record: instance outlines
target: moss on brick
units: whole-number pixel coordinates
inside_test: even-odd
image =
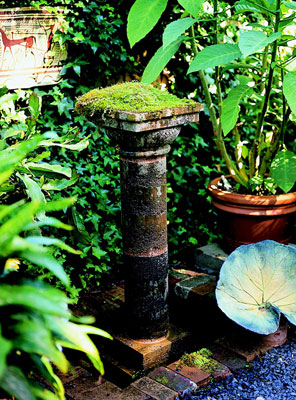
[[[137,82],[127,82],[100,89],[93,89],[79,98],[75,106],[77,112],[86,116],[92,116],[96,113],[100,113],[105,114],[117,112],[134,112],[138,113],[147,112],[156,112],[166,110],[164,109],[192,106],[197,105],[193,100],[185,99],[180,99],[164,90],[158,89],[150,85]]]

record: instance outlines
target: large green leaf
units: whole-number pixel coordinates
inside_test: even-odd
[[[37,201],[40,203],[46,203],[46,200],[44,195],[39,184],[32,179],[26,174],[22,175],[23,174],[17,174],[17,175],[24,183],[28,192],[28,194],[32,201]],[[43,211],[39,211],[36,215],[38,219],[44,218],[45,216],[45,212]]]
[[[89,143],[88,139],[89,137],[89,136],[85,138],[76,143],[72,143],[63,137],[61,138],[55,139],[55,141],[51,140],[44,140],[39,143],[39,146],[49,147],[54,146],[56,146],[76,151],[81,151],[88,147]]]
[[[176,53],[184,37],[179,37],[177,40],[165,47],[164,46],[160,47],[151,59],[145,69],[141,81],[149,84],[156,80],[159,75],[175,53]]]
[[[295,289],[296,285],[296,249],[290,246],[284,245],[270,240],[267,240],[253,244],[240,246],[228,256],[222,266],[219,279],[216,290],[216,296],[218,305],[226,315],[240,325],[250,330],[260,334],[269,334],[275,332],[279,325],[280,313],[283,313],[292,324],[296,325],[296,293]]]
[[[4,150],[0,151],[0,172],[6,171],[11,169],[15,167],[18,163],[24,159],[28,153],[34,150],[38,145],[40,141],[40,137],[36,137],[36,138],[18,143],[12,146],[11,146]]]
[[[73,176],[69,179],[51,180],[42,186],[43,191],[44,190],[49,190],[47,191],[54,190],[59,191],[64,189],[74,184],[78,181],[78,176],[74,170],[72,175]]]
[[[236,12],[240,13],[251,12],[257,12],[261,13],[264,12],[268,12],[269,8],[265,3],[263,0],[241,0],[235,3],[235,8]]]
[[[239,57],[241,57],[241,53],[237,44],[229,44],[220,44],[208,46],[199,52],[192,62],[189,68],[187,73],[195,72],[200,70],[204,70],[209,68],[213,68],[220,65],[226,64]]]
[[[41,313],[46,315],[53,314],[60,317],[68,319],[70,316],[70,312],[68,311],[66,306],[69,301],[64,293],[40,281],[36,282],[30,281],[25,281],[20,285],[15,285],[1,284],[0,299],[0,307],[4,306],[17,305],[41,312]]]
[[[221,122],[224,135],[227,135],[234,127],[237,121],[240,109],[239,104],[243,97],[248,94],[249,95],[252,93],[253,89],[246,85],[239,85],[231,90],[228,95],[226,99],[222,102],[222,109]]]
[[[279,32],[273,34],[268,37],[264,32],[260,31],[255,31],[251,31],[243,32],[240,37],[239,42],[239,46],[240,50],[242,53],[243,57],[247,57],[247,56],[255,53],[264,48],[269,44],[273,42],[278,39],[281,35],[281,33]]]
[[[196,19],[200,11],[202,4],[206,1],[204,0],[178,0],[178,3]]]
[[[60,248],[65,250],[73,254],[81,254],[81,251],[78,251],[74,249],[63,241],[57,238],[48,237],[40,236],[27,236],[25,241],[35,244],[47,246],[51,246],[53,245]]]
[[[113,338],[106,332],[98,328],[92,326],[76,324],[49,316],[47,317],[49,325],[60,337],[59,343],[64,347],[82,351],[87,354],[101,374],[104,374],[104,370],[103,365],[100,358],[99,353],[96,347],[88,335],[93,334],[105,337],[111,339]]]
[[[292,111],[296,116],[296,71],[294,71],[286,74],[283,83],[283,92]]]
[[[271,167],[271,172],[275,182],[282,190],[286,193],[290,191],[294,185],[296,181],[296,155],[292,152],[287,150],[283,150],[278,153],[272,162]]]
[[[14,366],[10,366],[5,369],[4,375],[0,379],[0,387],[4,389],[8,393],[13,396],[15,396],[17,400],[37,400],[31,391],[31,386],[22,371],[18,368]]]
[[[156,24],[160,18],[166,7],[168,0],[136,0],[129,12],[127,22],[127,34],[130,45],[132,47],[139,41],[149,33]]]
[[[169,24],[168,24],[163,33],[163,46],[164,48],[179,38],[179,36],[183,34],[195,21],[195,19],[188,17],[189,18],[185,18],[174,21]]]
[[[296,10],[296,1],[288,2],[289,1],[284,1],[284,5],[285,4],[287,8],[291,9]]]
[[[13,346],[11,341],[1,336],[1,330],[0,332],[0,350],[1,348],[0,355],[0,379],[3,374],[6,367],[6,359],[8,354],[10,353]]]
[[[64,167],[60,165],[56,164],[40,163],[38,163],[29,162],[25,164],[25,168],[26,167],[33,171],[39,171],[45,173],[52,173],[62,175],[71,178],[72,174],[71,168],[69,167]]]

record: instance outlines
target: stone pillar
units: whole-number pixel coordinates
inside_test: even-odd
[[[166,166],[166,155],[170,149],[169,145],[178,135],[183,124],[198,121],[198,116],[202,106],[197,104],[154,112],[119,112],[103,115],[94,115],[91,119],[104,128],[114,144],[119,147],[120,154],[122,214],[122,226],[125,278],[125,301],[129,336],[134,339],[158,339],[166,335],[169,327],[167,298],[168,294],[168,264],[167,231]]]

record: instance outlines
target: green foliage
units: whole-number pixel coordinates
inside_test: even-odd
[[[69,348],[84,352],[89,358],[99,373],[104,374],[104,369],[98,351],[88,334],[95,334],[111,339],[109,334],[95,327],[85,324],[85,319],[76,319],[68,309],[69,300],[64,293],[40,280],[32,280],[24,277],[24,271],[17,271],[19,262],[13,261],[8,257],[16,257],[31,262],[35,267],[48,268],[65,286],[69,285],[69,279],[62,267],[51,254],[49,247],[57,246],[69,251],[76,253],[74,249],[57,239],[40,236],[35,236],[31,233],[42,225],[70,228],[53,217],[46,217],[47,212],[58,211],[64,209],[73,204],[73,199],[63,199],[52,202],[45,202],[43,198],[37,198],[29,202],[21,200],[16,203],[1,205],[0,210],[0,346],[0,388],[4,391],[4,395],[9,395],[21,400],[53,399],[60,400],[65,399],[64,387],[53,369],[51,363],[64,373],[68,372],[69,364],[61,348]],[[14,144],[0,151],[1,167],[1,183],[4,184],[13,174],[13,168],[18,168],[18,164],[26,157],[25,151],[30,151],[40,143],[40,138]],[[50,386],[52,391],[45,389],[39,385],[37,376],[42,376]],[[88,318],[87,323],[94,322],[92,318]]]
[[[295,270],[296,250],[291,246],[284,245],[270,240],[267,240],[253,244],[241,246],[228,256],[222,266],[219,279],[216,290],[216,296],[218,305],[226,315],[240,325],[252,331],[266,335],[275,332],[279,326],[280,314],[281,312],[292,324],[296,325],[295,294],[295,285],[296,275]]]
[[[142,81],[152,83],[183,44],[188,48],[188,57],[191,61],[187,73],[192,74],[198,72],[215,138],[215,142],[229,172],[240,185],[252,192],[252,178],[261,176],[264,182],[265,176],[272,180],[270,168],[273,160],[277,153],[284,148],[284,140],[286,131],[296,118],[290,114],[295,112],[295,53],[291,40],[293,35],[289,35],[289,27],[295,28],[296,17],[292,3],[278,0],[266,1],[260,0],[252,1],[240,0],[236,2],[234,7],[222,1],[214,0],[210,2],[194,2],[185,0],[179,2],[184,8],[184,12],[179,12],[180,18],[169,23],[164,30],[162,47],[159,48],[149,62],[143,74]],[[131,45],[143,38],[137,34],[135,28],[138,15],[144,12],[145,4],[136,0],[129,14],[128,37]],[[286,192],[287,186],[284,180],[276,179],[272,188],[270,184],[264,186],[270,188],[272,193],[278,188]],[[155,23],[150,25],[143,35],[147,34],[161,17],[161,13],[151,10],[150,17]],[[226,85],[229,69],[233,73],[240,72],[240,77],[234,77],[229,89]],[[227,149],[228,143],[223,134],[232,133],[231,149]],[[271,134],[270,129],[272,125],[278,126]],[[240,113],[242,104],[246,114]],[[261,186],[258,193],[265,193]],[[294,174],[289,177],[295,183]],[[155,1],[150,1],[149,8],[153,5]],[[249,90],[248,86],[252,86],[254,90]],[[248,128],[250,121],[253,125]],[[244,154],[240,153],[243,147]]]

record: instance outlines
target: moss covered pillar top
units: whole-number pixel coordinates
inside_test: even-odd
[[[128,82],[101,89],[94,89],[80,97],[75,106],[75,110],[99,126],[105,128],[108,134],[112,139],[114,143],[119,144],[122,150],[129,151],[142,151],[153,150],[165,146],[173,140],[177,136],[182,125],[191,122],[197,122],[199,118],[199,113],[204,106],[192,100],[184,99],[180,99],[166,91],[155,88],[149,85],[136,82]]]

